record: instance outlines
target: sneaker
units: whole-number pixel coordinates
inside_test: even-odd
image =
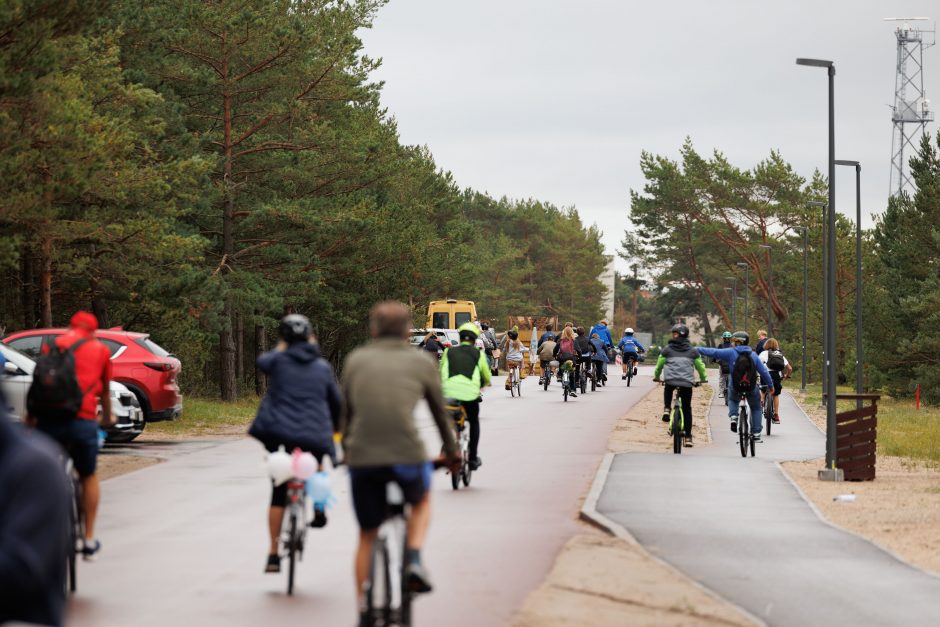
[[[662,422],[667,423],[670,421],[669,412],[664,412],[662,415]]]
[[[780,424],[780,419],[779,414],[774,414],[774,415],[772,420],[774,424]]]
[[[626,380],[627,376],[628,375],[624,374],[622,376],[622,380]]]
[[[324,511],[316,508],[314,508],[314,516],[312,520],[309,525],[312,528],[321,528],[326,526],[327,522],[327,518]]]
[[[755,443],[761,443],[763,442],[761,433],[755,433],[757,434],[752,434],[752,438]]]
[[[569,391],[569,396],[573,398],[575,398],[577,397],[577,393],[576,392],[572,390],[573,391]]]
[[[414,593],[430,593],[433,589],[428,572],[420,563],[412,562],[406,566],[405,571],[406,583],[408,590]]]
[[[633,375],[636,376],[637,376],[638,372],[638,368],[634,367],[633,370]]]
[[[505,384],[505,389],[506,391],[510,391],[511,387],[510,384]]]
[[[276,554],[270,554],[267,559],[267,563],[264,573],[280,573],[280,556]]]
[[[692,436],[684,436],[684,442],[683,442],[685,447],[693,447],[694,445]]]
[[[733,418],[730,423],[730,428],[731,432],[736,433],[737,433],[737,421]]]
[[[82,553],[84,561],[95,562],[101,549],[101,545],[100,541],[96,539],[92,541],[86,539],[83,544]]]
[[[475,457],[469,461],[469,466],[470,470],[474,471],[478,469],[482,464],[482,459],[479,457]]]

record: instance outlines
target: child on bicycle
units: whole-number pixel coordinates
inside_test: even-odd
[[[518,372],[517,376],[522,379],[522,367],[524,354],[527,350],[518,338],[518,332],[515,328],[508,331],[504,343],[506,347],[506,355],[507,369],[510,373],[507,377],[505,384],[505,389],[510,391],[513,368],[518,368]]]
[[[621,349],[622,359],[622,367],[623,369],[622,380],[626,380],[628,371],[628,367],[632,367],[634,377],[637,373],[636,364],[639,360],[639,354],[645,352],[645,348],[642,345],[634,336],[634,329],[629,327],[624,330],[624,335],[618,344],[618,349]]]
[[[707,383],[707,375],[704,364],[697,349],[691,346],[688,338],[689,330],[685,324],[677,324],[672,327],[672,338],[659,356],[654,372],[654,381],[659,382],[661,373],[665,382],[663,422],[669,423],[673,393],[678,390],[684,421],[684,446],[689,447],[693,446],[692,427],[692,411],[691,402],[695,371],[699,373],[700,383]]]
[[[760,361],[766,365],[770,373],[773,384],[773,404],[774,412],[772,417],[772,421],[775,425],[780,423],[779,409],[780,395],[782,392],[782,378],[789,378],[793,370],[791,365],[780,350],[779,342],[774,338],[768,338],[764,345],[764,351],[759,354]]]

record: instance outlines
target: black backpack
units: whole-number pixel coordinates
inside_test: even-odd
[[[750,351],[739,353],[734,364],[731,374],[732,385],[735,391],[739,393],[745,393],[749,392],[755,388],[757,376],[757,371],[752,359]]]
[[[784,356],[780,350],[773,350],[768,353],[767,364],[768,370],[781,371],[785,368],[785,363]]]
[[[27,410],[30,415],[42,420],[65,421],[76,418],[82,405],[85,394],[78,383],[75,365],[74,353],[86,340],[81,338],[66,349],[62,349],[54,342],[50,342],[48,352],[40,354],[33,375],[33,379],[27,395]]]

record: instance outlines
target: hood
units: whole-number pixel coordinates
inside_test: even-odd
[[[289,346],[285,352],[289,356],[294,360],[301,363],[308,363],[313,361],[321,356],[319,346],[308,342],[298,342]]]
[[[673,347],[680,350],[688,350],[691,346],[690,342],[688,338],[674,338],[669,340],[668,344]]]

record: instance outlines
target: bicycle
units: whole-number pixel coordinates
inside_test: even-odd
[[[763,394],[763,413],[764,421],[766,424],[766,431],[768,436],[771,434],[772,418],[774,414],[774,395],[769,392],[768,386],[762,385],[760,388]]]
[[[751,457],[755,456],[755,450],[756,444],[750,428],[749,419],[749,411],[746,397],[743,394],[740,400],[740,407],[737,422],[737,430],[739,438],[739,446],[742,457],[747,457],[747,452],[749,447]]]
[[[632,380],[634,376],[634,370],[636,363],[635,358],[631,356],[627,358],[626,363],[627,369],[626,376],[627,386],[630,387]]]
[[[521,364],[516,365],[509,365],[510,388],[511,396],[516,397],[517,396],[521,398]]]
[[[582,394],[586,393],[588,380],[591,382],[591,391],[596,391],[596,381],[593,375],[593,369],[589,353],[581,356],[581,359],[579,365],[579,373],[580,389]]]
[[[365,589],[366,606],[361,616],[360,624],[369,627],[410,627],[412,618],[411,606],[415,592],[408,589],[405,573],[405,553],[409,510],[406,506],[401,488],[394,480],[386,484],[386,518],[380,526],[373,547]],[[435,460],[434,467],[439,468],[443,466],[442,460]]]
[[[555,372],[554,367],[550,364],[554,363],[558,363],[554,361],[544,365],[542,369],[542,383],[544,391],[547,391]]]
[[[560,368],[561,372],[561,386],[562,384],[564,402],[567,402],[572,387],[571,376],[573,368],[569,367],[567,368],[563,366]],[[557,361],[552,363],[558,363]]]
[[[729,395],[728,385],[729,373],[719,373],[719,394],[723,399],[724,405],[728,407],[729,401],[728,395]]]
[[[85,527],[84,514],[82,506],[82,494],[81,483],[70,456],[65,455],[63,467],[68,478],[70,506],[69,511],[68,541],[66,558],[67,562],[67,586],[70,593],[75,594],[77,587],[77,566],[78,554],[82,551],[79,547],[85,536]]]
[[[287,483],[288,505],[288,514],[282,530],[282,542],[284,554],[288,559],[288,571],[287,594],[292,596],[294,584],[296,563],[302,560],[307,527],[306,506],[307,497],[306,492],[306,484],[304,480],[296,478],[290,478]]]
[[[472,469],[470,465],[469,446],[469,431],[466,421],[467,417],[466,410],[459,402],[449,398],[446,409],[450,414],[455,426],[455,433],[461,460],[460,470],[456,471],[450,471],[453,490],[458,490],[461,482],[465,487],[469,487],[471,481]]]

